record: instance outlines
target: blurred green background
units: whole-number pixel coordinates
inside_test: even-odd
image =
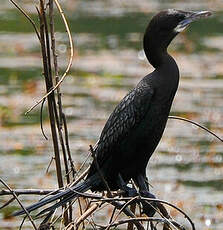
[[[196,121],[206,126],[219,135],[223,137],[223,66],[222,62],[223,58],[223,2],[219,0],[178,1],[174,0],[130,0],[126,1],[122,0],[63,0],[61,2],[70,25],[75,45],[75,57],[71,71],[63,83],[62,89],[64,109],[68,119],[68,125],[70,133],[71,151],[76,164],[81,164],[86,157],[89,144],[94,144],[98,138],[107,118],[121,98],[145,75],[153,70],[145,58],[142,48],[142,41],[143,33],[152,15],[163,9],[173,8],[185,10],[210,10],[214,12],[212,17],[192,24],[186,31],[178,36],[169,47],[169,51],[177,61],[181,73],[180,86],[173,105],[171,115],[179,115]],[[53,153],[46,108],[43,114],[44,128],[49,140],[45,140],[40,132],[39,117],[39,106],[27,116],[23,114],[32,104],[44,94],[45,90],[39,44],[32,27],[8,0],[1,0],[0,15],[0,138],[0,177],[14,188],[56,188],[54,165],[50,167],[49,174],[44,174]],[[167,200],[180,207],[190,215],[196,224],[197,229],[208,230],[223,228],[223,160],[222,143],[215,139],[207,133],[187,123],[181,121],[169,120],[163,138],[151,160],[148,169],[149,181],[153,185],[152,192],[156,194],[158,198]],[[56,14],[56,36],[60,70],[61,75],[68,62],[68,40],[60,16]],[[17,229],[22,219],[8,217],[12,210],[19,206],[15,202],[11,207],[0,211],[0,229]],[[38,24],[35,6],[39,1],[23,0],[18,3],[27,10],[34,20]],[[32,203],[35,197],[22,197],[24,204]],[[32,229],[27,221],[23,229]],[[178,218],[177,213],[172,212],[173,217]],[[1,204],[6,198],[0,197]]]

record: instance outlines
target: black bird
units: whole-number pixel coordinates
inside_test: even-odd
[[[130,179],[134,180],[139,189],[139,193],[143,196],[150,197],[155,197],[149,192],[146,180],[146,167],[148,162],[159,142],[164,131],[170,110],[178,86],[179,78],[179,72],[178,67],[174,59],[167,53],[167,48],[170,43],[177,34],[182,31],[192,22],[200,18],[211,15],[209,11],[193,12],[171,9],[162,11],[153,17],[148,26],[145,33],[143,43],[146,56],[148,60],[155,70],[146,76],[124,97],[111,114],[104,127],[99,140],[94,148],[94,150],[98,165],[111,190],[116,190],[120,188],[126,191],[126,195],[130,196],[134,195],[135,191],[127,186]],[[28,207],[26,211],[30,212],[51,202],[60,199],[57,203],[48,208],[44,209],[41,213],[53,210],[78,196],[76,192],[84,192],[90,189],[93,191],[98,191],[107,190],[98,172],[95,161],[93,161],[87,177],[85,181],[74,186],[42,200],[39,202]],[[13,215],[19,215],[24,214],[24,211],[18,211]]]

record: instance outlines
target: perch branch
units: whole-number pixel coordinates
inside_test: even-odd
[[[99,226],[103,229],[108,229],[112,227],[116,227],[123,224],[129,223],[135,221],[139,221],[156,222],[169,224],[166,220],[162,218],[146,217],[138,217],[136,218],[132,218],[118,221],[114,223],[110,224],[107,226]],[[185,230],[185,228],[176,224],[179,229],[181,230]],[[174,226],[176,222],[175,221],[171,221]]]
[[[0,191],[0,196],[9,195],[13,195],[14,192],[17,196],[20,195],[46,195],[50,193],[53,195],[59,192],[60,190],[44,189],[45,190],[39,189],[15,189],[11,191],[6,190],[2,189]]]
[[[114,219],[109,225],[109,226],[112,225],[114,222],[115,224],[115,222],[123,210],[131,203],[137,199],[139,198],[137,197],[133,197],[133,198],[127,201],[122,207],[119,211]],[[106,229],[107,230],[108,230],[109,227]]]
[[[176,206],[168,202],[163,200],[155,199],[150,198],[140,197],[139,201],[142,200],[148,201],[157,202],[164,204],[173,208],[180,212],[180,213],[184,215],[184,217],[188,220],[192,227],[192,230],[195,230],[195,226],[191,219],[186,213]],[[127,198],[123,197],[125,198],[103,198],[99,200],[102,201],[109,202],[118,201],[127,201],[133,198],[129,197],[131,198]],[[97,202],[98,200],[98,198],[95,199],[97,200],[92,200],[92,202]]]
[[[206,131],[210,134],[214,136],[219,140],[222,142],[223,142],[223,139],[218,136],[213,132],[207,128],[200,124],[196,122],[182,117],[176,116],[170,116],[167,118],[172,119],[174,119],[188,122],[196,126],[197,126],[202,129]]]

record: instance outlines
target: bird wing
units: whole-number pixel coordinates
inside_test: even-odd
[[[151,100],[154,93],[154,90],[149,83],[142,80],[136,87],[127,94],[117,106],[107,121],[103,129],[97,146],[95,150],[98,163],[102,163],[108,157],[106,153],[110,152],[116,145],[126,137],[129,132],[133,130],[135,126],[143,119],[151,103]]]

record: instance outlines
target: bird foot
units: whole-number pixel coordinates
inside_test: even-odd
[[[139,192],[142,197],[156,199],[155,195],[154,195],[147,190],[143,190],[145,191],[141,191]]]
[[[118,176],[118,180],[117,182],[119,186],[119,188],[125,192],[123,195],[125,197],[134,197],[138,195],[138,193],[135,188],[128,187],[127,184],[123,179],[120,173]]]
[[[128,187],[127,185],[124,189],[124,193],[125,192],[123,196],[126,197],[133,197],[138,196],[138,191],[137,193],[136,189]]]
[[[153,217],[156,211],[157,206],[156,203],[156,202],[144,200],[140,203],[142,203],[143,210],[143,214],[144,213],[149,217]],[[148,191],[140,191],[140,195],[143,197],[148,198],[156,199],[155,195],[154,195]]]

